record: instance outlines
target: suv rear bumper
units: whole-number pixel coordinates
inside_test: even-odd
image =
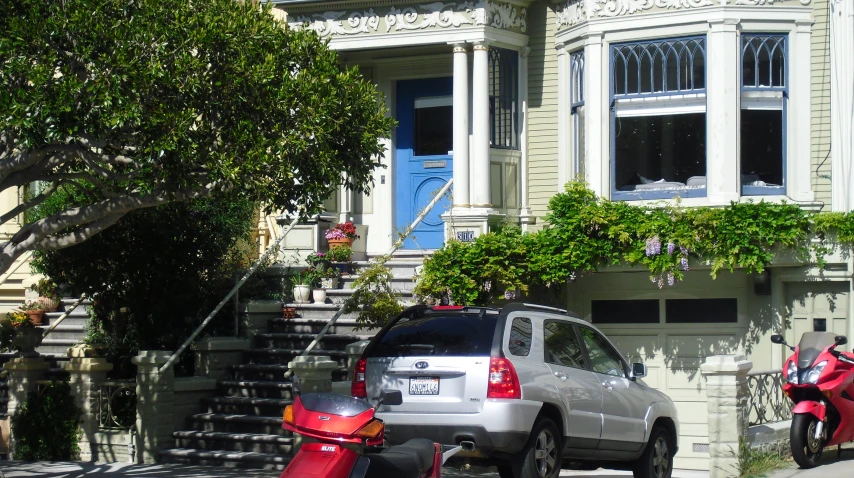
[[[477,451],[490,452],[515,453],[523,448],[542,406],[542,402],[523,400],[487,400],[479,413],[429,413],[407,412],[379,412],[375,415],[384,421],[386,426],[386,438],[391,445],[400,444],[412,438],[426,438],[442,444],[458,444],[462,441],[474,441]]]

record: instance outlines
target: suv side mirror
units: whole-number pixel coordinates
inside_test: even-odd
[[[772,335],[770,339],[772,343],[779,344],[785,344],[785,341],[782,335],[776,334]]]
[[[835,339],[835,346],[839,346],[847,344],[847,337],[843,336],[836,336]]]
[[[634,378],[641,378],[647,376],[647,368],[645,364],[638,362],[632,364],[632,373]]]
[[[384,392],[379,403],[377,405],[378,408],[380,404],[386,405],[393,406],[401,405],[403,403],[402,398],[402,394],[400,390],[390,390]]]

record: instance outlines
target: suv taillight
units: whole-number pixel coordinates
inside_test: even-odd
[[[356,362],[351,388],[351,396],[358,398],[367,398],[366,381],[366,358],[361,358]]]
[[[507,358],[492,357],[490,363],[489,380],[487,394],[487,398],[521,399],[521,389],[517,374],[511,362]]]

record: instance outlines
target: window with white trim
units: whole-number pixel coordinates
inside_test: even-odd
[[[788,100],[787,77],[787,35],[743,33],[741,45],[741,110],[740,137],[741,187],[743,195],[785,194],[785,171],[786,149],[784,144],[786,121],[786,105]]]
[[[584,138],[584,52],[581,50],[570,54],[570,103],[572,135],[572,158],[576,176],[584,177],[584,153],[585,149]]]
[[[704,197],[706,193],[706,39],[702,36],[653,40],[611,45],[611,96],[612,114],[611,143],[612,199],[661,199],[675,197]]]

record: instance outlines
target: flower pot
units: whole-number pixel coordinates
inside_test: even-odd
[[[349,238],[342,238],[340,239],[327,239],[329,245],[331,249],[342,246],[351,247],[355,239]]]
[[[333,289],[337,287],[338,277],[333,277],[329,278],[322,278],[321,281],[321,288],[324,289]]]
[[[15,349],[19,351],[20,356],[25,357],[38,357],[39,354],[34,349],[41,344],[43,337],[43,331],[38,328],[17,328],[14,335],[12,338],[12,344]]]
[[[287,319],[296,318],[296,308],[294,307],[284,307],[283,306],[282,311],[283,318]]]
[[[293,287],[294,302],[300,304],[305,304],[310,303],[311,291],[311,287],[308,285],[297,285]]]
[[[35,325],[42,325],[42,320],[45,310],[28,310],[23,312],[29,316],[31,322]]]
[[[42,305],[43,310],[47,312],[54,312],[58,309],[59,305],[59,300],[57,299],[44,297],[40,297],[36,300]]]
[[[312,293],[314,301],[316,304],[320,304],[325,303],[326,299],[326,290],[324,289],[314,289]]]
[[[348,262],[333,262],[332,267],[337,270],[339,274],[350,274],[352,269],[352,263]]]

